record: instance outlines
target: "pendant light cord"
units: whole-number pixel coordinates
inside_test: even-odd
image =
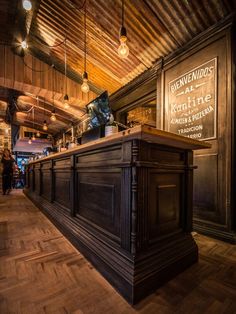
[[[33,113],[32,111],[33,115],[33,130],[34,128],[34,112],[35,108],[33,106]]]
[[[45,96],[44,99],[43,107],[44,111],[44,116],[43,114],[44,118],[44,122],[45,120]]]
[[[86,63],[87,47],[86,43],[87,39],[87,28],[86,19],[87,11],[86,0],[85,0],[84,7],[84,72],[86,72]]]
[[[54,101],[54,69],[52,66],[52,73],[53,87],[52,85],[53,89],[52,93],[53,91],[53,93],[52,97],[53,95],[53,110],[55,110]]]
[[[67,38],[66,36],[65,43],[65,94],[67,94]]]
[[[122,19],[121,24],[123,28],[124,25],[124,0],[122,0]]]

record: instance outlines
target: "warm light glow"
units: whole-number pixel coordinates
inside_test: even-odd
[[[27,49],[28,48],[28,44],[27,44],[26,40],[25,40],[21,42],[21,46],[23,49]]]
[[[28,144],[32,144],[31,136],[28,141]]]
[[[81,85],[81,89],[83,93],[85,93],[89,92],[89,86],[87,82],[87,79],[83,79],[83,84]]]
[[[67,94],[64,96],[64,109],[69,109],[70,105],[69,104],[69,98]]]
[[[36,136],[39,137],[40,137],[40,133],[41,132],[37,131]]]
[[[46,131],[48,130],[48,127],[45,119],[43,126],[43,130]]]
[[[68,102],[66,102],[68,101],[64,102],[64,109],[69,109],[70,106]]]
[[[52,112],[51,117],[50,116],[51,121],[54,121],[52,122],[56,121],[56,117],[55,112]]]
[[[127,57],[129,54],[129,49],[125,41],[120,41],[120,45],[118,49],[118,53],[119,57],[123,58],[127,58]]]
[[[22,3],[23,7],[26,11],[30,11],[32,8],[32,4],[30,0],[23,0]]]
[[[32,141],[35,141],[36,139],[35,134],[33,134],[32,139]]]

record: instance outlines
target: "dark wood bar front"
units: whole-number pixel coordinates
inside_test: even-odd
[[[135,303],[166,281],[197,261],[198,255],[197,247],[191,235],[192,225],[193,159],[192,151],[196,149],[209,148],[208,144],[163,131],[143,126],[139,126],[111,136],[88,143],[62,153],[58,153],[36,161],[29,164],[27,171],[27,184],[25,192],[36,205],[40,207],[43,211],[124,297],[131,303]]]

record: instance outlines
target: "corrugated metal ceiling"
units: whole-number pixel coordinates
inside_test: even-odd
[[[125,0],[125,16],[124,23],[127,30],[128,42],[130,53],[127,59],[120,59],[117,53],[119,42],[119,31],[121,24],[121,0],[87,0],[87,70],[92,91],[87,99],[81,98],[81,104],[105,90],[111,94],[132,80],[150,67],[159,59],[166,56],[187,43],[197,35],[235,12],[235,1],[225,0]],[[80,80],[84,69],[84,0],[33,0],[33,11],[25,13],[19,0],[0,0],[0,7],[1,18],[0,27],[1,42],[14,42],[20,33],[23,39],[26,34],[29,45],[28,53],[34,55],[47,63],[51,60],[56,61],[62,72],[64,68],[65,48],[62,43],[67,35],[67,60],[70,77],[76,77]],[[74,113],[70,112],[72,119],[81,115],[81,108],[74,106]],[[59,123],[55,130],[59,128]]]
[[[225,0],[170,0],[135,0],[125,1],[125,25],[127,29],[130,54],[126,60],[120,59],[117,54],[117,50],[119,43],[118,37],[121,20],[121,0],[87,0],[87,57],[88,63],[87,67],[90,81],[100,89],[113,92],[131,80],[151,66],[158,59],[165,56],[186,43],[198,34],[227,16],[233,13],[233,2]],[[84,29],[83,25],[84,9],[76,10],[74,6],[82,8],[84,1],[42,0],[36,17],[33,21],[29,34],[32,38],[32,43],[37,39],[51,46],[63,41],[66,33],[68,38],[68,61],[70,68],[79,73],[83,74],[84,54]],[[64,46],[59,46],[50,50],[51,53],[63,62],[64,58]],[[73,7],[69,3],[73,3]]]

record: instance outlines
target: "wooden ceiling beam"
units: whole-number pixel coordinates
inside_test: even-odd
[[[33,122],[29,120],[24,119],[24,120],[17,121],[16,119],[14,122],[14,124],[17,125],[32,128],[30,129],[34,129],[40,132],[48,133],[54,135],[60,132],[62,132],[66,130],[67,129],[66,127],[62,128],[58,128],[54,125],[56,124],[48,124],[48,130],[46,132],[42,129],[42,125],[41,127],[38,125],[33,124]]]
[[[45,111],[45,115],[46,113],[47,117],[50,117],[52,111],[54,108],[56,112],[56,116],[58,120],[66,124],[71,123],[75,123],[80,121],[77,119],[72,119],[72,117],[68,114],[67,114],[63,111],[59,109],[52,104],[48,102],[44,102],[44,101],[40,99],[38,100],[29,96],[20,96],[18,101],[21,103],[21,102],[26,105],[32,106],[33,107],[37,110]]]
[[[45,47],[45,48],[41,45],[35,42],[34,41],[34,45],[32,46],[30,50],[31,54],[43,62],[49,65],[49,66],[54,65],[56,70],[63,74],[65,73],[65,69],[63,61],[58,59],[49,52],[50,53],[47,52],[49,49]],[[81,85],[83,81],[82,76],[75,71],[68,67],[67,73],[67,77],[79,84]],[[90,82],[89,81],[90,90],[96,94],[99,95],[105,90],[100,89]]]

